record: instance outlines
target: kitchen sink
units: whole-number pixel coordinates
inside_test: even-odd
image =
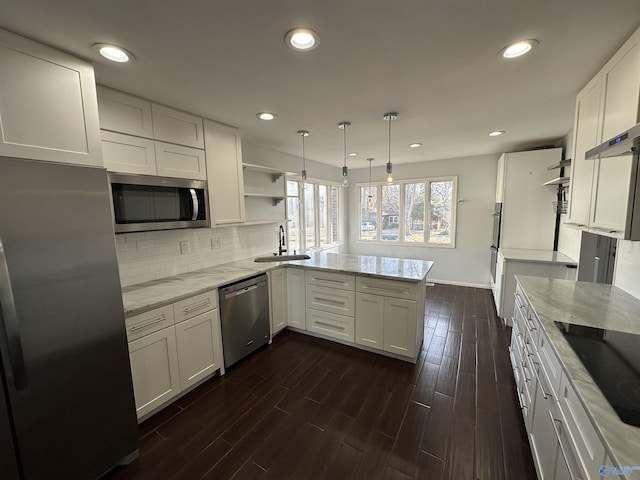
[[[305,254],[298,254],[294,255],[275,255],[255,258],[253,262],[276,262],[294,260],[303,260],[310,259],[310,256]]]

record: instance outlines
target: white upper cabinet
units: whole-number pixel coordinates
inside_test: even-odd
[[[605,66],[601,72],[603,89],[601,104],[602,117],[599,143],[604,142],[637,124],[640,96],[640,29],[623,46]],[[632,155],[594,160],[594,173],[591,200],[591,211],[589,228],[597,233],[609,234],[616,237],[625,238],[626,223],[629,206],[629,191],[631,183]]]
[[[241,223],[245,221],[245,210],[241,141],[239,130],[204,119],[205,148],[207,167],[210,208],[212,223],[221,224]]]
[[[120,134],[108,131],[101,131],[104,166],[110,171],[125,173],[153,175],[157,175],[156,162],[154,141],[149,139]]]
[[[205,152],[199,149],[187,147],[161,142],[155,142],[155,150],[157,171],[157,175],[165,177],[169,177],[204,180],[207,180],[206,169]]]
[[[158,104],[152,104],[151,108],[152,112],[154,138],[163,141],[191,147],[204,149],[203,124],[202,118]]]
[[[592,160],[585,160],[585,152],[597,145],[600,113],[601,84],[599,76],[588,84],[578,95],[576,103],[576,110],[574,124],[574,156],[572,160],[570,196],[568,216],[568,223],[581,227],[586,227],[588,223],[594,163]]]
[[[151,102],[141,98],[137,97],[101,86],[97,87],[100,124],[100,129],[148,138],[153,138],[153,133],[151,109]]]
[[[102,166],[98,112],[93,68],[89,63],[14,34],[0,30],[0,155],[6,156],[94,166]]]
[[[574,130],[574,158],[572,163],[570,204],[568,224],[580,227],[596,233],[621,238],[631,239],[627,219],[632,214],[633,202],[630,196],[633,160],[631,155],[619,157],[591,160],[585,160],[586,151],[634,126],[638,121],[640,101],[640,30],[637,30],[577,96]]]

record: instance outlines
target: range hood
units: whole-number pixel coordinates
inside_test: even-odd
[[[636,153],[640,151],[640,124],[637,125],[596,147],[587,151],[585,155],[585,159],[591,159],[613,157]]]

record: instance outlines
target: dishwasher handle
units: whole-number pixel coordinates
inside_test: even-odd
[[[225,294],[224,298],[225,300],[231,298],[247,293],[250,291],[257,289],[259,285],[258,284],[254,284],[236,291],[235,291]]]

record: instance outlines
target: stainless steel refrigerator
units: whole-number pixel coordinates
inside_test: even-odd
[[[2,392],[0,396],[0,476],[3,480],[24,479],[91,479],[99,477],[116,463],[130,461],[136,457],[138,433],[118,271],[106,171],[102,169],[0,157],[0,340]]]

